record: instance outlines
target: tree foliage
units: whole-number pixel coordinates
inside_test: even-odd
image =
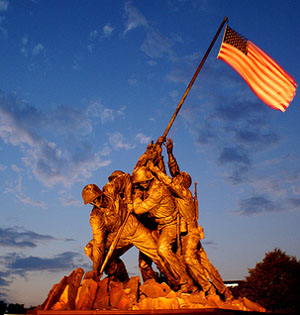
[[[26,310],[27,310],[24,306],[24,304],[20,304],[16,303],[17,304],[10,303],[12,304],[7,304],[3,301],[0,301],[0,315],[2,315],[6,313],[11,314],[26,314]]]
[[[253,301],[257,302],[269,311],[291,313],[299,313],[300,309],[300,301],[299,297],[300,291],[300,261],[293,257],[287,255],[279,249],[275,248],[273,251],[266,253],[263,261],[256,264],[255,268],[249,270],[249,276],[239,285],[238,292],[239,296],[244,296]]]
[[[0,315],[5,314],[7,309],[7,305],[4,301],[0,301]]]

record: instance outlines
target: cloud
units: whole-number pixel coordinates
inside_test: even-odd
[[[106,107],[96,100],[95,102],[93,102],[89,105],[87,113],[95,118],[99,118],[102,124],[115,121],[116,119],[124,116],[124,111],[126,110],[126,106],[124,106],[116,110],[111,108]]]
[[[64,193],[62,193],[60,197],[60,199],[63,205],[66,206],[72,206],[77,205],[75,206],[80,206],[82,205],[82,201],[74,198],[74,197],[68,194]]]
[[[39,43],[35,45],[32,50],[32,55],[35,56],[39,55],[41,53],[45,50],[44,46],[40,43]]]
[[[282,207],[281,206],[276,204],[265,196],[263,195],[255,195],[251,197],[246,199],[244,199],[239,201],[239,206],[240,210],[235,212],[241,215],[248,216],[258,215],[264,213],[270,213],[282,211]]]
[[[123,149],[127,150],[132,149],[136,146],[126,143],[124,135],[119,132],[115,132],[113,133],[108,134],[108,138],[109,142],[113,149],[119,151],[117,150]]]
[[[128,79],[128,84],[131,86],[135,86],[137,84],[137,80],[132,78],[133,79]]]
[[[40,201],[34,201],[30,198],[27,196],[23,196],[17,195],[18,200],[22,203],[25,204],[30,205],[36,207],[40,207],[46,209],[46,206],[44,202]]]
[[[292,186],[292,188],[293,194],[298,195],[300,195],[300,187],[298,186]]]
[[[0,246],[5,247],[17,248],[21,249],[26,248],[32,248],[37,247],[40,242],[46,242],[55,240],[59,240],[49,235],[38,234],[32,231],[27,230],[21,227],[16,226],[8,228],[0,227]]]
[[[11,253],[5,256],[0,256],[1,260],[5,262],[6,268],[11,275],[16,274],[20,276],[25,277],[28,272],[39,271],[45,271],[56,272],[66,270],[71,270],[77,268],[80,260],[81,262],[82,255],[75,252],[68,251],[58,254],[51,258],[43,258],[35,256],[28,256],[28,257],[14,253]]]
[[[242,129],[240,130],[235,130],[235,137],[238,142],[253,146],[254,145],[264,145],[262,146],[279,143],[278,142],[279,138],[275,133],[270,133],[264,134],[260,132],[262,131],[256,130],[248,130]]]
[[[299,209],[300,211],[300,198],[290,198],[289,197],[288,202],[292,208],[293,209]]]
[[[33,57],[38,57],[36,56],[43,54],[45,57],[45,51],[46,51],[44,46],[42,43],[38,43],[33,45],[30,45],[29,39],[27,36],[23,36],[22,40],[21,41],[21,48],[20,50],[22,54],[26,57],[30,56]]]
[[[173,91],[169,92],[169,94],[174,101],[178,101],[178,96],[179,94],[177,90],[171,90]]]
[[[100,32],[96,29],[92,31],[91,31],[89,35],[89,39],[92,40],[96,38],[97,38],[97,37],[99,33]]]
[[[125,12],[124,17],[125,21],[126,19],[125,25],[125,29],[123,33],[123,35],[125,35],[130,31],[138,27],[142,26],[144,27],[148,25],[148,24],[145,18],[141,12],[134,6],[133,6],[131,1],[127,1],[125,4],[124,9]]]
[[[148,136],[143,135],[145,134],[140,133],[136,135],[136,139],[142,144],[149,144],[151,140],[152,139]]]
[[[8,286],[8,285],[12,282],[8,280],[5,278],[9,277],[10,273],[6,271],[7,272],[0,271],[0,287]],[[0,296],[1,298],[1,293]]]
[[[143,14],[133,5],[131,1],[127,1],[125,4],[124,9],[125,29],[123,33],[124,36],[130,31],[139,27],[142,27],[144,32],[145,32],[146,36],[141,46],[141,50],[150,58],[160,58],[167,54],[171,59],[175,59],[175,55],[172,49],[174,42],[179,42],[179,37],[173,34],[169,38],[163,35],[159,31],[154,29],[147,21]]]
[[[213,248],[218,248],[218,246],[217,242],[213,241],[203,240],[205,241],[201,241],[202,244],[208,247]]]
[[[94,171],[109,164],[110,160],[102,158],[107,153],[100,151],[96,152],[92,142],[87,136],[93,137],[93,123],[99,125],[99,121],[95,122],[95,118],[99,117],[101,123],[105,123],[123,115],[125,108],[114,110],[105,107],[98,102],[94,102],[82,108],[78,109],[71,108],[64,106],[59,106],[50,112],[42,112],[34,107],[24,102],[19,101],[15,96],[4,97],[3,92],[0,96],[0,136],[4,142],[20,148],[20,153],[23,154],[22,161],[32,172],[36,178],[48,187],[58,184],[69,186],[76,182],[90,177]],[[20,195],[21,202],[31,203],[32,201]],[[56,138],[59,142],[48,141],[47,137]],[[76,136],[76,142],[73,141]]]
[[[102,32],[104,37],[106,37],[106,38],[111,36],[114,29],[113,28],[110,24],[107,24],[103,26]]]
[[[220,104],[215,104],[214,110],[216,117],[224,121],[229,122],[245,119],[247,121],[251,121],[252,123],[261,124],[261,122],[265,121],[265,118],[262,118],[262,114],[267,114],[267,110],[260,102],[256,101],[257,102],[251,101],[247,101],[247,98],[243,100],[237,99],[232,98],[234,97],[229,97],[229,100]]]
[[[0,172],[2,172],[6,170],[7,168],[5,165],[1,164],[0,165]]]
[[[234,184],[238,184],[247,180],[247,174],[252,163],[251,162],[248,152],[240,147],[223,147],[217,160],[219,165],[230,167],[231,173],[226,177]]]
[[[9,2],[5,0],[0,0],[0,11],[7,11],[8,10]]]
[[[26,205],[28,205],[45,209],[47,208],[44,202],[43,201],[33,200],[29,197],[25,195],[23,191],[22,182],[21,169],[14,165],[12,165],[12,170],[18,173],[18,179],[16,183],[12,183],[10,187],[6,187],[5,193],[10,193],[14,195],[20,202]]]
[[[3,27],[3,22],[7,19],[3,16],[0,16],[0,31],[4,37],[7,37],[8,35],[8,33],[5,27]]]
[[[89,33],[89,41],[92,42],[99,38],[99,37],[106,38],[110,37],[112,35],[114,28],[109,24],[111,23],[108,23],[102,27],[102,31],[100,32],[97,28],[93,30]]]
[[[172,45],[171,41],[167,38],[165,37],[157,31],[150,29],[149,29],[146,34],[146,38],[142,44],[141,49],[146,55],[152,58],[160,58],[165,54],[173,58],[174,54],[172,49]]]
[[[248,165],[251,163],[249,158],[246,152],[244,152],[242,148],[236,147],[227,147],[223,148],[218,159],[219,164],[237,163],[241,164]]]
[[[173,68],[166,76],[166,78],[169,82],[178,83],[184,84],[186,86],[189,82],[193,73],[198,65],[201,56],[199,52],[196,52],[183,56],[180,58],[173,59],[174,63],[173,64]]]

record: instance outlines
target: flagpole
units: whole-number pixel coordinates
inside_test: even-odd
[[[165,142],[165,140],[167,135],[174,121],[190,90],[199,73],[209,54],[222,29],[225,23],[228,23],[228,17],[225,17],[219,28],[216,33],[212,41],[203,58],[189,84],[186,90],[177,107],[167,127],[162,136]]]

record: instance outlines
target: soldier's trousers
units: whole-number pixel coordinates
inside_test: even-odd
[[[201,246],[198,252],[202,266],[203,266],[208,277],[220,293],[223,294],[226,290],[227,288],[224,283],[221,276],[218,271],[211,263],[208,258],[206,253],[202,246],[201,242],[200,245]]]
[[[159,255],[165,263],[167,268],[172,275],[175,280],[176,278],[177,285],[187,284],[189,281],[188,279],[189,277],[184,266],[181,265],[177,255],[173,252],[172,247],[176,241],[177,231],[177,227],[176,223],[166,225],[162,227],[161,226],[159,230],[158,247],[158,253]]]
[[[187,266],[189,273],[195,282],[196,283],[201,286],[203,291],[207,293],[212,286],[207,277],[207,273],[203,264],[204,260],[202,261],[198,253],[198,245],[200,241],[200,236],[199,232],[197,228],[192,228],[194,229],[190,229],[186,235],[182,236],[182,249],[184,260]]]
[[[158,268],[167,278],[171,283],[174,283],[174,280],[171,276],[164,262],[158,254],[158,245],[157,241],[152,234],[151,231],[138,221],[134,214],[130,215],[128,220],[120,237],[119,241],[117,245],[117,250],[127,246],[131,244],[138,248],[140,252],[141,252],[152,260],[156,264]],[[140,268],[143,268],[143,264],[140,264]],[[113,233],[109,238],[113,237]],[[144,265],[147,266],[147,264]]]

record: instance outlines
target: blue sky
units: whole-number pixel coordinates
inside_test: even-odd
[[[87,183],[95,183],[102,187],[113,170],[119,169],[131,173],[136,162],[150,141],[162,135],[179,101],[224,17],[228,16],[230,26],[264,50],[299,82],[300,28],[300,4],[296,1],[219,1],[215,0],[123,1],[0,0],[0,224],[0,299],[29,306],[43,303],[52,285],[80,265],[87,271],[92,267],[90,261],[85,257],[83,249],[92,236],[89,221],[90,206],[84,206],[81,197],[81,190]],[[243,279],[265,253],[278,247],[289,255],[300,257],[300,154],[300,99],[298,93],[285,113],[271,109],[261,102],[239,76],[223,62],[216,59],[222,38],[221,33],[168,135],[174,140],[174,153],[182,170],[189,172],[198,185],[198,194],[200,213],[199,223],[204,227],[206,236],[204,246],[210,259],[226,280]],[[131,275],[138,275],[137,251],[132,249],[123,257]]]

